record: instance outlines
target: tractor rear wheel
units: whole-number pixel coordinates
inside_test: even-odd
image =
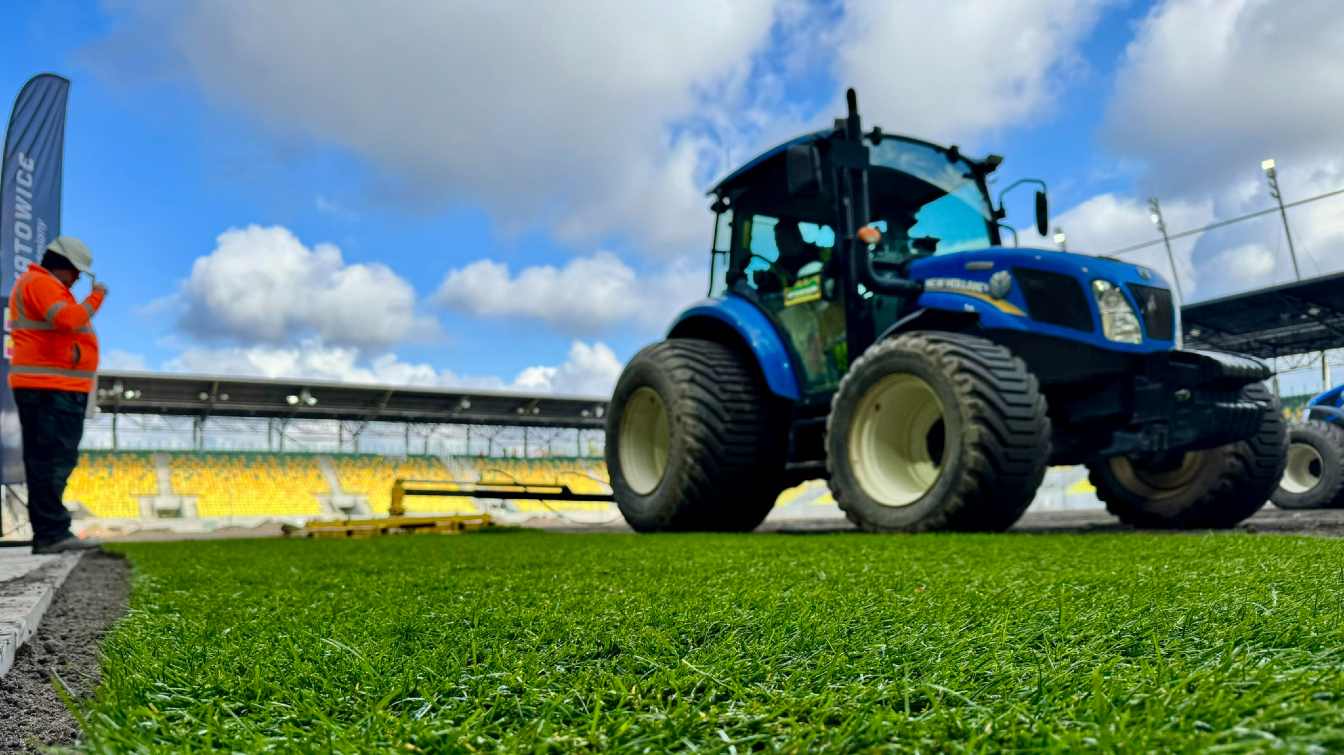
[[[1089,463],[1090,479],[1107,510],[1125,523],[1141,528],[1167,529],[1230,528],[1262,509],[1274,491],[1284,470],[1287,435],[1278,399],[1261,383],[1245,387],[1241,398],[1259,403],[1262,407],[1258,431],[1247,440],[1210,449],[1188,452],[1153,461],[1116,457]]]
[[[1032,501],[1045,471],[1050,452],[1050,424],[1037,381],[1008,349],[981,338],[954,333],[918,332],[895,337],[872,346],[851,367],[835,394],[827,427],[827,459],[832,493],[839,506],[857,526],[872,531],[1003,530],[1011,526]]]
[[[768,393],[749,360],[728,346],[707,340],[678,338],[657,343],[639,352],[625,368],[614,391],[607,418],[606,457],[613,490],[620,511],[631,527],[640,532],[701,530],[746,531],[756,528],[769,512],[783,486],[787,434],[786,415]]]
[[[1344,490],[1344,430],[1337,425],[1319,420],[1309,420],[1288,430],[1289,443],[1284,473],[1271,499],[1277,507],[1285,509],[1314,509],[1327,508],[1337,505]]]

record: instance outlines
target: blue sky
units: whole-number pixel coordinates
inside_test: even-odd
[[[700,194],[716,175],[772,143],[830,121],[844,86],[855,84],[870,124],[1005,157],[999,185],[1024,176],[1044,178],[1071,249],[1100,252],[1152,237],[1145,197],[1161,196],[1173,231],[1266,205],[1258,159],[1278,157],[1286,195],[1302,196],[1344,185],[1339,136],[1303,123],[1341,122],[1340,15],[1325,1],[1274,7],[1255,0],[920,2],[759,0],[650,5],[598,2],[546,9],[524,4],[408,3],[396,14],[332,13],[326,4],[117,2],[6,3],[0,92],[15,93],[34,72],[53,70],[73,79],[66,137],[64,231],[87,239],[111,294],[98,320],[110,364],[143,368],[476,385],[587,393],[608,389],[624,359],[659,335],[676,308],[703,292],[711,220]],[[1262,224],[1183,243],[1176,251],[1192,299],[1282,279],[1288,270],[1277,228]],[[1325,271],[1344,231],[1339,206],[1300,213],[1308,272]],[[1009,208],[1018,227],[1030,225],[1027,191]],[[1313,85],[1285,87],[1287,69]]]

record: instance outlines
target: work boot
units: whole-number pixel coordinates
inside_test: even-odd
[[[103,543],[96,539],[81,539],[72,534],[59,540],[43,544],[34,544],[32,548],[32,554],[53,554],[82,551],[95,550],[101,547]]]

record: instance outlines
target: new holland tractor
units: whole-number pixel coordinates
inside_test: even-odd
[[[1289,441],[1286,468],[1272,500],[1277,507],[1288,509],[1344,508],[1344,386],[1337,386],[1315,397],[1308,402],[1304,421],[1289,428]]]
[[[1216,528],[1233,526],[1267,502],[1284,468],[1285,428],[1276,397],[1262,384],[1271,371],[1253,358],[1180,349],[1179,311],[1163,278],[1147,268],[1103,258],[1002,245],[1003,193],[993,202],[987,184],[1001,157],[974,159],[957,150],[873,129],[863,132],[852,89],[847,118],[764,152],[712,188],[715,222],[708,298],[680,313],[665,339],[638,352],[622,371],[608,411],[606,454],[614,495],[625,520],[637,531],[751,530],[765,518],[782,489],[824,476],[840,508],[861,528],[879,531],[1004,530],[1030,505],[1048,465],[1087,464],[1098,495],[1119,519],[1142,528]],[[1036,225],[1042,235],[1049,224],[1044,190],[1036,193]]]

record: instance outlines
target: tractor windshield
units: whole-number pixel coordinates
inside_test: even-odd
[[[885,249],[894,254],[943,254],[993,245],[993,217],[990,205],[970,164],[934,146],[897,137],[887,137],[871,147],[870,198],[873,224],[883,231]]]

